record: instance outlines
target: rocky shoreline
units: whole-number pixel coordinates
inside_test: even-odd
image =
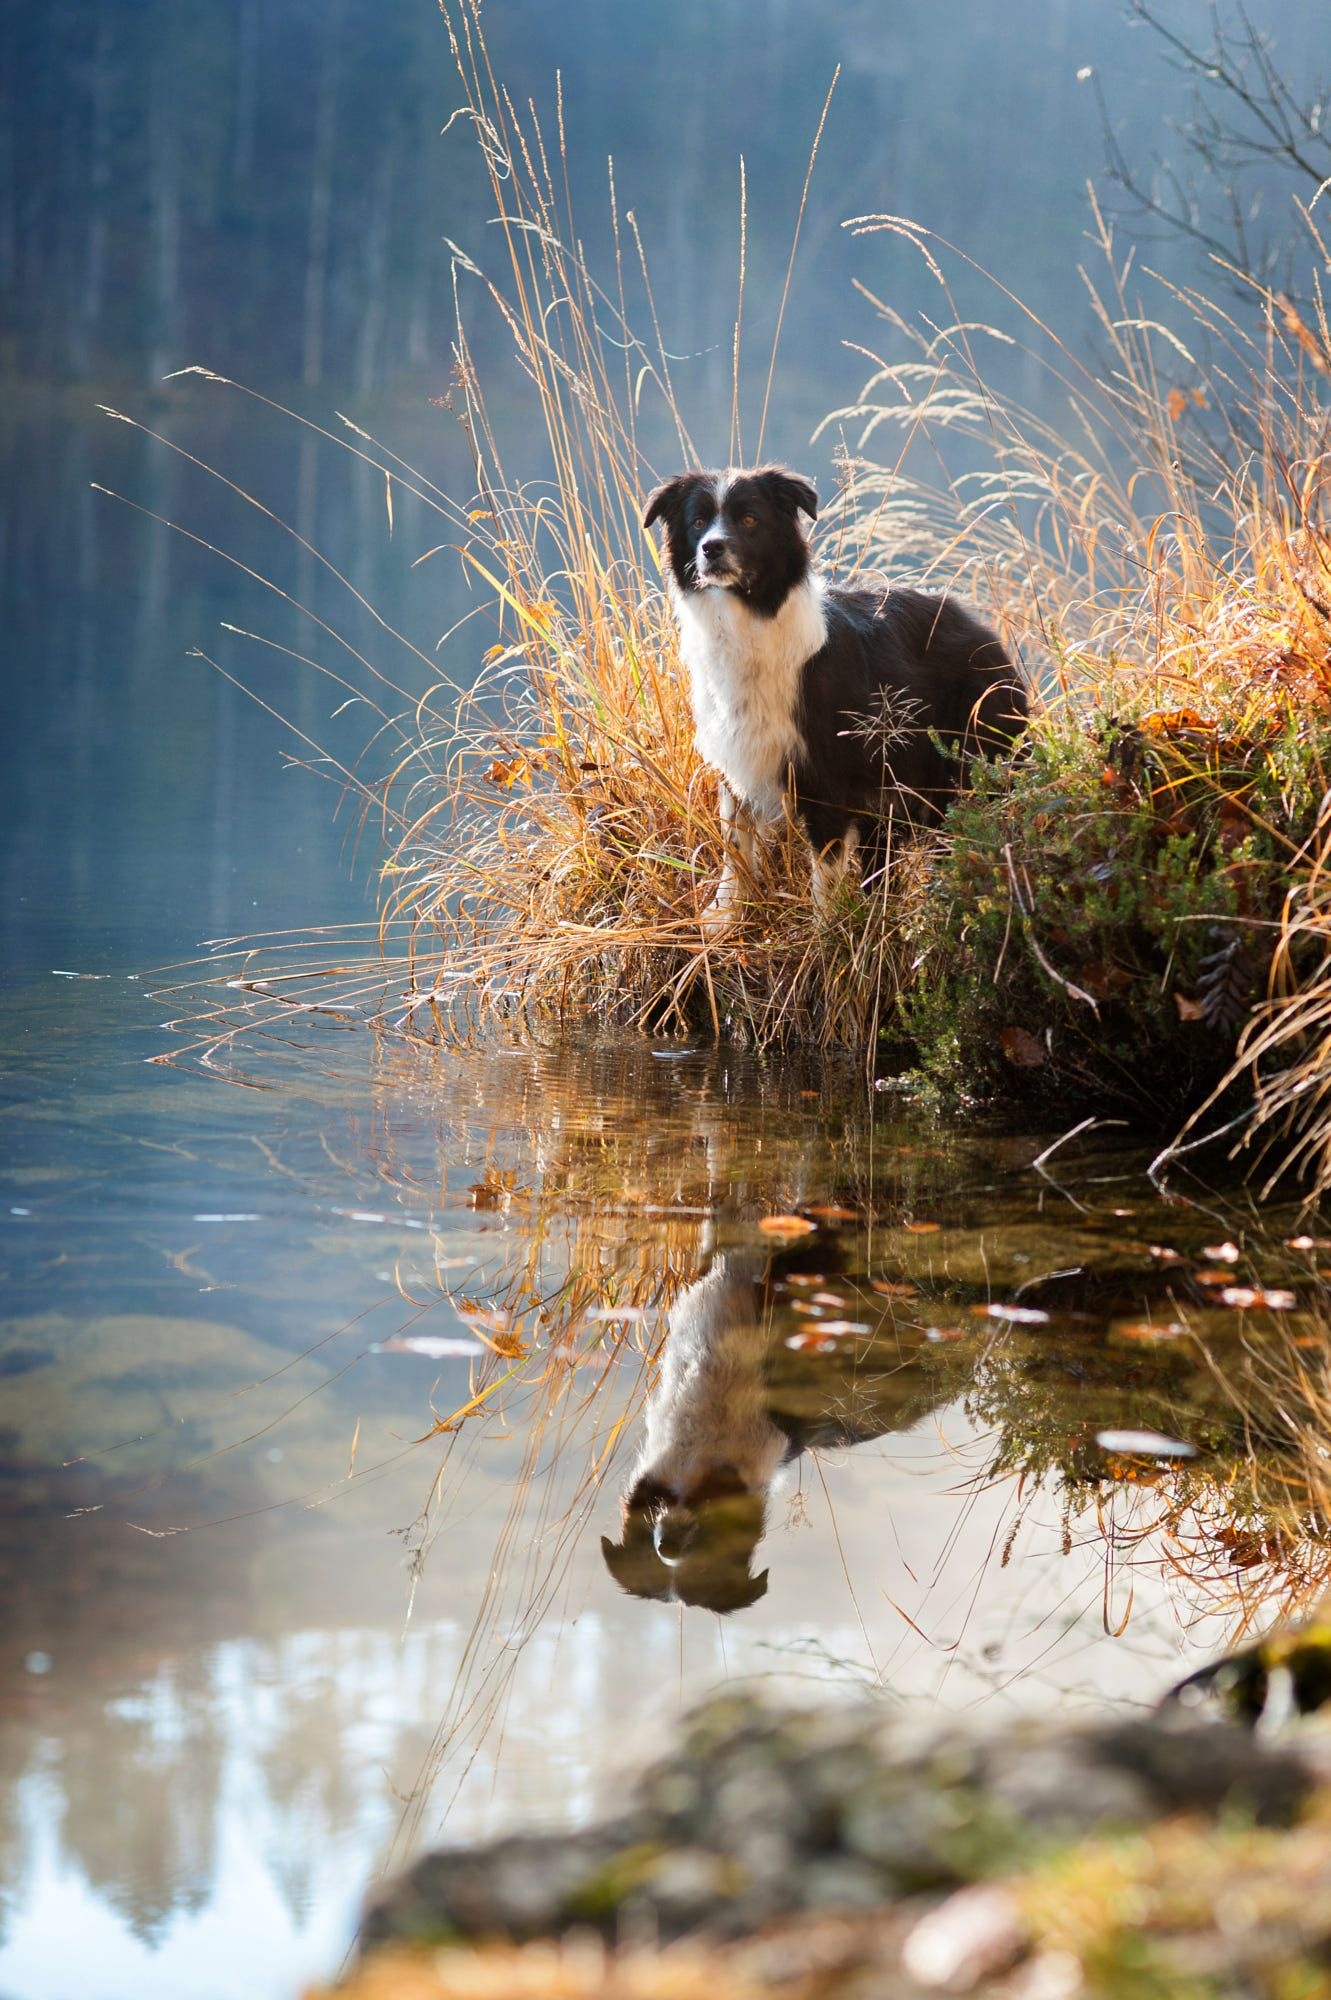
[[[457,1995],[632,1996],[632,2000],[687,2000],[693,1995],[902,2000],[932,1992],[1003,1994],[1017,2000],[1169,1995],[1295,2000],[1331,1994],[1331,1738],[1309,1723],[1278,1744],[1175,1706],[1128,1719],[1076,1725],[1023,1721],[984,1731],[949,1726],[922,1733],[879,1706],[779,1711],[746,1696],[725,1696],[686,1720],[677,1750],[643,1776],[622,1815],[576,1834],[510,1836],[484,1848],[430,1853],[374,1897],[364,1917],[358,1966],[340,1992],[360,2000],[441,2000]]]

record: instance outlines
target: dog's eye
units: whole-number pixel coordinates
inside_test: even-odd
[[[751,528],[757,525],[757,517],[752,513],[745,513],[739,517],[739,522],[742,527],[747,528]]]

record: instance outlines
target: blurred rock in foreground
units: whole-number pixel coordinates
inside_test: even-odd
[[[1198,1722],[1177,1711],[1082,1727],[1013,1723],[984,1735],[950,1727],[924,1736],[875,1708],[780,1712],[728,1696],[687,1720],[678,1752],[646,1774],[622,1817],[578,1834],[514,1836],[479,1850],[431,1853],[375,1897],[364,1920],[361,1964],[341,1993],[359,2000],[444,2000],[505,1995],[556,2000],[743,2000],[760,1993],[807,2000],[903,2000],[930,1992],[979,1993],[1019,2000],[1175,2000],[1331,2000],[1331,1759],[1326,1736],[1313,1730],[1276,1748],[1225,1722]]]

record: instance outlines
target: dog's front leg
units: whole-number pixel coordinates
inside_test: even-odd
[[[706,938],[717,938],[729,930],[737,919],[743,900],[742,873],[751,874],[755,857],[756,843],[752,820],[746,808],[722,782],[718,791],[724,854],[722,873],[712,898],[700,913],[700,922]]]

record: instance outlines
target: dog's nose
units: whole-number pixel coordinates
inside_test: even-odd
[[[727,545],[724,536],[717,534],[713,534],[704,538],[700,545],[700,553],[705,560],[710,560],[725,553]]]
[[[691,1509],[680,1507],[672,1509],[660,1518],[655,1525],[653,1540],[657,1554],[666,1565],[673,1565],[683,1558],[696,1538],[699,1524]]]

